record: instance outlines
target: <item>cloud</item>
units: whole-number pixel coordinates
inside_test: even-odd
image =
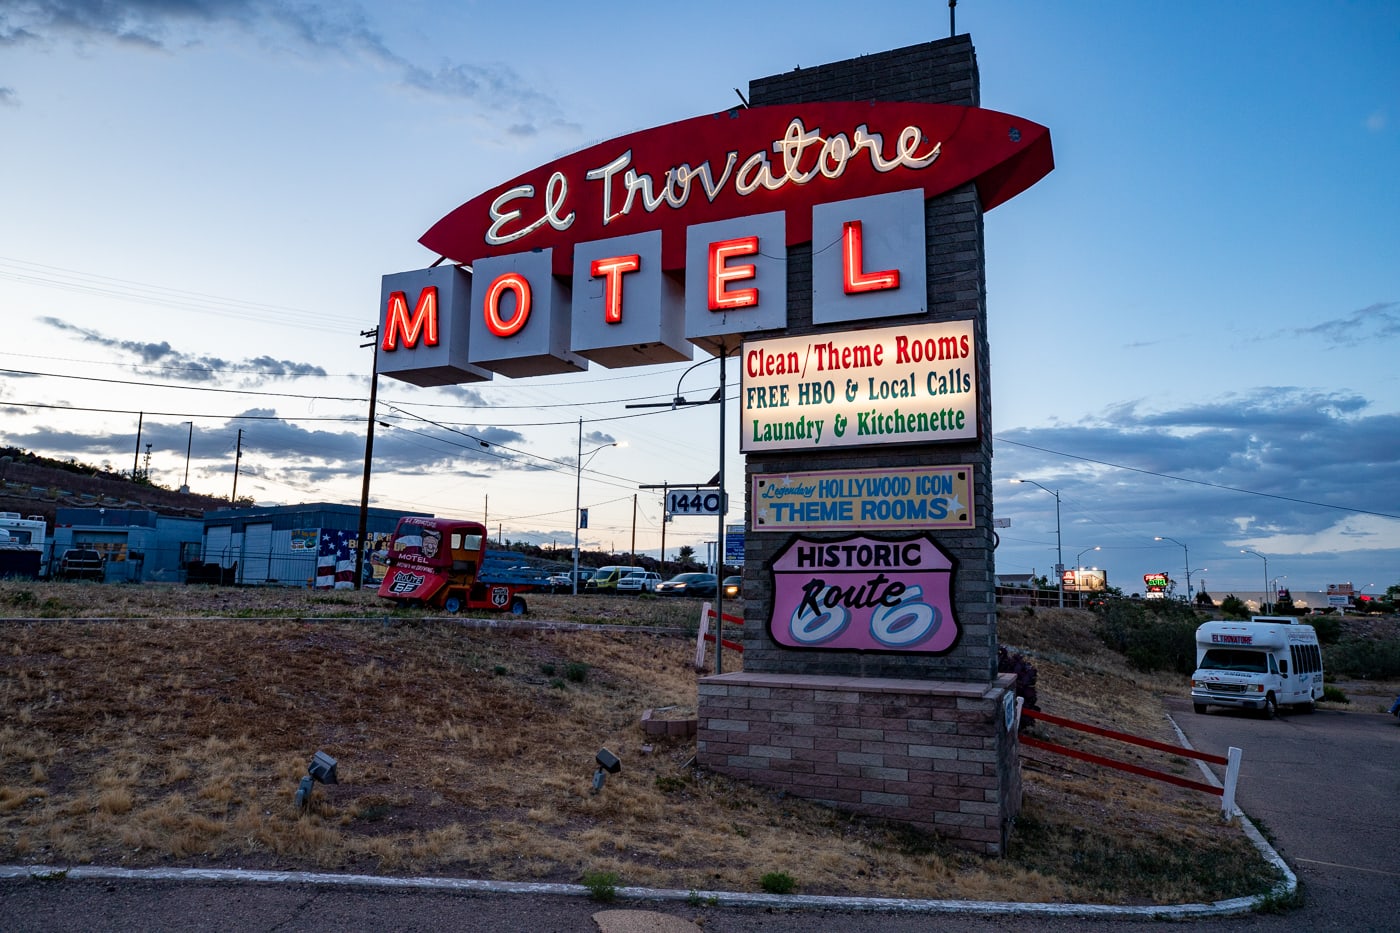
[[[509,66],[499,62],[442,62],[429,69],[390,47],[360,5],[347,3],[283,2],[276,0],[21,0],[0,11],[0,48],[7,44],[70,42],[80,46],[106,43],[173,53],[216,39],[218,31],[233,29],[252,35],[269,47],[289,43],[300,50],[366,62],[392,75],[400,86],[429,95],[472,102],[485,111],[518,115],[511,133],[525,137],[538,133],[542,125],[575,130],[560,118],[561,109],[553,98],[534,89]]]
[[[157,342],[126,340],[107,336],[96,330],[80,327],[54,317],[41,317],[40,322],[57,330],[75,335],[85,342],[133,356],[142,363],[157,368],[160,376],[198,382],[228,381],[230,377],[239,377],[241,387],[261,384],[273,379],[328,375],[323,368],[312,363],[277,359],[264,355],[235,362],[214,356],[189,354],[172,347],[168,341]]]
[[[1367,400],[1355,394],[1324,392],[1297,387],[1261,387],[1207,404],[1156,410],[1141,400],[1109,408],[1091,421],[996,432],[994,468],[997,480],[1032,479],[1060,495],[1058,529],[1055,502],[1043,491],[1030,486],[997,486],[995,514],[1012,519],[1012,527],[1001,531],[996,564],[1007,573],[1053,565],[1057,545],[1067,565],[1085,547],[1102,546],[1098,561],[1117,568],[1125,592],[1139,590],[1132,573],[1183,566],[1183,551],[1152,540],[1160,534],[1188,544],[1193,571],[1209,566],[1217,579],[1253,580],[1259,573],[1242,562],[1259,560],[1238,552],[1248,547],[1268,556],[1271,573],[1309,574],[1294,587],[1309,590],[1362,573],[1359,567],[1400,565],[1400,465],[1400,413],[1375,413]]]
[[[13,88],[0,86],[0,106],[8,106],[17,107],[20,105],[19,100]]]
[[[1308,327],[1295,329],[1294,333],[1306,336],[1321,336],[1336,346],[1351,346],[1361,341],[1400,337],[1400,301],[1374,303],[1344,316],[1330,319]]]
[[[1380,109],[1369,114],[1365,121],[1365,125],[1366,129],[1372,132],[1381,132],[1388,126],[1388,115],[1384,109]]]

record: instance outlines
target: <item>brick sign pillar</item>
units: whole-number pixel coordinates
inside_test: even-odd
[[[901,443],[799,451],[748,452],[746,459],[745,617],[741,671],[703,678],[699,688],[698,761],[703,767],[847,810],[906,822],[981,853],[1004,854],[1009,828],[1020,807],[1021,783],[1012,715],[1015,677],[997,673],[991,484],[991,423],[982,204],[974,183],[923,201],[928,305],[911,315],[881,318],[878,327],[957,323],[970,326],[975,357],[977,437],[940,443]],[[970,481],[967,528],[928,528],[926,536],[950,562],[951,608],[958,631],[955,645],[926,653],[796,648],[776,642],[769,625],[775,599],[775,568],[797,538],[807,542],[849,540],[853,532],[836,527],[801,532],[766,530],[754,517],[763,503],[753,501],[756,480],[777,480],[794,472],[922,469],[951,467],[960,482]],[[971,39],[962,36],[751,81],[749,99],[752,106],[873,100],[980,106],[978,75]],[[787,262],[788,328],[755,338],[799,337],[831,331],[813,324],[812,246],[789,247]]]

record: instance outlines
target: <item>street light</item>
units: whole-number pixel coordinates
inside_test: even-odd
[[[1083,604],[1082,555],[1091,551],[1097,551],[1101,550],[1101,546],[1094,546],[1080,551],[1076,558],[1076,570],[1075,583],[1076,597],[1079,607],[1083,609]]]
[[[576,501],[573,558],[573,595],[578,595],[580,541],[579,537],[581,508],[581,474],[584,462],[582,447],[583,420],[580,416],[578,432],[578,453],[576,463]],[[589,452],[590,457],[606,447],[618,446],[616,441],[606,444],[600,445]]]
[[[1038,487],[1054,496],[1056,503],[1057,562],[1056,569],[1056,574],[1058,582],[1058,600],[1059,608],[1064,608],[1063,567],[1061,544],[1060,497],[1058,491],[1050,489],[1035,481],[1016,478],[1012,478],[1010,483],[1029,483]]]
[[[1169,541],[1182,547],[1184,552],[1187,585],[1188,589],[1187,594],[1187,601],[1189,604],[1192,600],[1191,571],[1189,565],[1189,551],[1184,543],[1177,541],[1176,539],[1164,536],[1156,536],[1153,540],[1160,541]]]
[[[1267,564],[1267,557],[1252,550],[1245,549],[1241,549],[1241,553],[1250,554],[1259,558],[1264,561],[1264,591],[1261,597],[1261,601],[1267,600],[1268,594],[1269,578]],[[1271,604],[1266,602],[1264,608],[1264,614],[1268,615],[1271,610]]]

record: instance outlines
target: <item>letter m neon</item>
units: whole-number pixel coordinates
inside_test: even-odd
[[[400,336],[405,349],[412,349],[418,342],[421,335],[424,346],[436,346],[438,342],[438,298],[436,286],[426,286],[421,291],[414,309],[411,314],[408,309],[406,295],[403,291],[392,292],[388,298],[381,347],[385,351],[397,350]]]

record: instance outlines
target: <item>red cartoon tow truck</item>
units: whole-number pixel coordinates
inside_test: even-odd
[[[543,570],[511,565],[511,560],[519,557],[508,552],[489,552],[485,546],[487,531],[482,523],[455,519],[408,516],[400,519],[390,543],[387,561],[389,567],[378,590],[378,596],[406,605],[419,605],[443,609],[450,613],[472,610],[508,611],[519,616],[528,610],[523,594],[545,584],[548,575]]]

